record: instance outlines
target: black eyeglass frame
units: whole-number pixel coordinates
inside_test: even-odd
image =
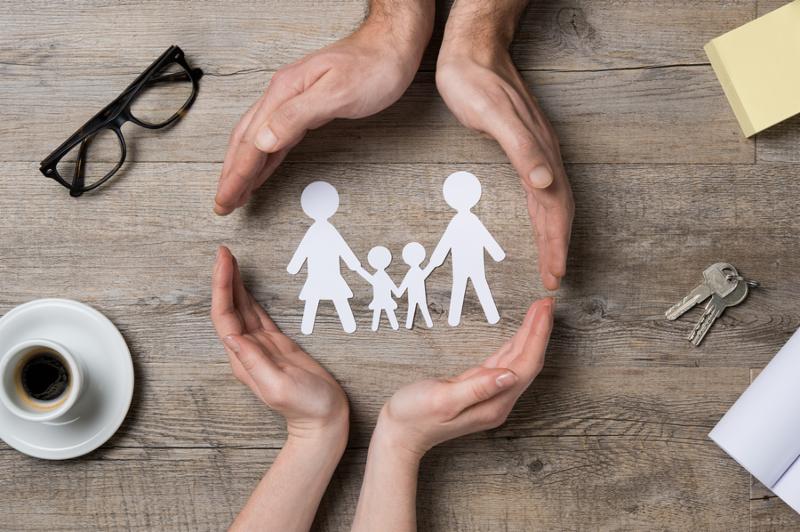
[[[178,45],[172,45],[111,102],[90,119],[40,163],[40,172],[46,177],[53,179],[71,191],[69,195],[76,197],[96,188],[109,180],[120,168],[125,161],[127,150],[125,140],[121,130],[122,126],[129,121],[148,129],[160,129],[168,126],[180,118],[189,109],[196,99],[203,72],[200,68],[191,68],[186,61],[184,53]],[[180,109],[165,121],[155,124],[144,122],[133,115],[130,108],[135,99],[146,86],[154,83],[185,80],[187,73],[192,83],[192,93]],[[94,135],[105,128],[112,129],[120,142],[121,154],[120,159],[114,168],[97,181],[88,186],[83,186],[83,162],[89,142]],[[63,157],[81,143],[75,165],[73,179],[70,183],[60,175],[57,167]],[[161,69],[175,62],[182,67],[184,71],[157,77],[154,77]]]

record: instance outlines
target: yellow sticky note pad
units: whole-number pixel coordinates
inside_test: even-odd
[[[800,0],[796,0],[783,7],[710,41],[704,48],[745,135],[749,137],[800,112]]]

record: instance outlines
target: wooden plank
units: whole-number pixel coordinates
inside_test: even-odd
[[[23,4],[7,3],[0,7],[4,30],[0,38],[0,63],[58,72],[60,76],[84,78],[90,73],[135,75],[169,45],[176,43],[209,72],[219,74],[255,70],[274,70],[350,33],[364,17],[366,2],[362,0],[330,0],[300,3],[288,1],[230,3],[219,1],[185,3],[173,0],[147,5],[85,1],[71,3],[69,9],[53,10],[51,3],[35,0]],[[522,18],[512,50],[514,61],[522,70],[593,70],[707,63],[702,47],[708,40],[754,18],[756,0],[717,0],[701,2],[690,0],[605,0],[577,1],[559,0],[532,4]],[[422,64],[422,70],[433,71],[450,1],[438,2],[436,31]]]
[[[765,488],[761,485],[760,489],[754,488],[755,495],[751,495],[750,508],[750,530],[754,532],[784,531],[791,530],[800,530],[800,516],[778,497],[772,494]]]
[[[24,189],[25,202],[5,202],[4,219],[14,222],[0,227],[0,311],[37,297],[60,296],[85,301],[103,310],[117,323],[143,361],[164,361],[158,353],[170,353],[169,361],[217,361],[217,345],[208,319],[210,274],[217,243],[228,243],[240,259],[249,286],[289,334],[298,336],[301,308],[296,298],[305,278],[286,275],[285,268],[307,225],[297,203],[303,187],[312,180],[327,179],[343,192],[336,223],[358,256],[365,257],[372,245],[387,245],[396,256],[389,273],[398,278],[405,272],[399,256],[404,244],[418,239],[430,253],[451,215],[437,195],[444,177],[458,165],[379,165],[287,164],[256,197],[250,206],[225,219],[210,212],[219,166],[211,164],[131,164],[125,175],[95,194],[74,200],[59,186],[37,175],[32,164],[9,164],[0,186],[1,197],[14,198]],[[795,200],[799,192],[793,165],[723,166],[644,166],[576,165],[569,167],[577,205],[568,276],[558,296],[557,325],[550,345],[558,367],[607,366],[748,366],[766,363],[800,323],[795,302],[800,294],[793,275],[800,270]],[[313,353],[372,353],[372,342],[379,337],[386,352],[404,361],[454,351],[476,358],[492,351],[514,332],[530,301],[547,294],[539,282],[529,220],[517,179],[508,165],[473,165],[486,190],[477,212],[509,253],[504,263],[487,263],[489,279],[503,318],[498,326],[488,326],[472,294],[467,297],[463,325],[455,331],[444,325],[451,280],[447,265],[431,276],[428,286],[436,327],[407,333],[368,332],[370,289],[349,271],[344,273],[356,293],[352,303],[361,328],[351,337],[342,332],[332,308],[321,306],[316,334],[298,340]],[[664,320],[662,312],[697,282],[703,268],[718,260],[729,260],[745,274],[764,283],[743,305],[727,310],[699,349],[684,340],[699,314],[697,309],[675,323]]]
[[[625,437],[547,437],[517,440],[497,439],[480,443],[458,440],[435,449],[423,461],[418,500],[420,530],[473,530],[477,531],[594,528],[642,528],[655,523],[667,529],[711,529],[742,530],[747,520],[747,477],[709,442],[665,442]],[[56,521],[60,530],[108,529],[217,530],[225,527],[242,505],[251,489],[275,457],[276,450],[234,449],[118,449],[76,461],[57,463],[34,460],[0,450],[0,491],[9,520],[0,521],[0,530],[50,530]],[[321,507],[314,530],[337,531],[349,528],[367,454],[363,449],[348,451]]]
[[[703,66],[627,71],[577,72],[531,72],[525,76],[560,135],[564,160],[575,163],[751,163],[754,159],[754,143],[743,138],[713,73]],[[300,162],[506,162],[506,158],[496,143],[460,126],[436,92],[433,73],[422,73],[399,102],[382,113],[360,121],[340,120],[311,133],[292,153],[289,160]],[[42,73],[34,78],[23,74],[23,66],[0,66],[4,82],[0,95],[0,104],[7,112],[0,128],[0,161],[38,162],[126,85],[129,77],[109,77],[99,74],[65,80],[55,73]],[[130,125],[124,129],[132,161],[198,161],[219,162],[223,159],[230,131],[243,111],[258,97],[269,78],[269,73],[256,72],[231,76],[207,76],[201,82],[199,99],[184,120],[168,130],[155,132]],[[41,102],[59,102],[44,106]]]
[[[768,129],[758,134],[756,140],[758,161],[770,163],[777,162],[787,162],[800,163],[800,116],[795,116]]]
[[[746,386],[746,370],[734,368],[663,368],[650,370],[622,368],[558,368],[549,363],[547,369],[518,403],[507,424],[492,433],[471,436],[470,441],[553,436],[623,436],[658,441],[705,442],[708,432]],[[283,419],[259,402],[250,391],[233,378],[222,348],[211,345],[208,350],[216,360],[191,364],[173,362],[153,363],[141,362],[135,351],[137,385],[132,409],[121,429],[99,454],[121,447],[280,448],[286,436]],[[349,397],[352,411],[351,446],[367,447],[380,407],[396,389],[419,379],[456,374],[475,362],[455,353],[425,353],[429,356],[398,360],[381,350],[372,342],[374,357],[368,360],[359,349],[348,356],[322,352],[317,357],[341,383]]]

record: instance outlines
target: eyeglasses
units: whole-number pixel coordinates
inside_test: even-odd
[[[87,122],[41,162],[40,170],[44,176],[55,180],[70,190],[70,195],[76,197],[99,186],[109,180],[120,168],[125,160],[127,149],[121,129],[125,123],[131,122],[147,129],[160,129],[168,126],[184,115],[195,101],[198,90],[198,82],[204,73],[198,68],[192,69],[186,61],[182,50],[174,45],[169,48],[125,89],[122,93]]]

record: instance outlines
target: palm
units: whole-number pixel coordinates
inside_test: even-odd
[[[263,309],[246,289],[241,279],[237,263],[226,247],[221,247],[214,272],[212,302],[212,319],[220,338],[236,337],[242,348],[238,356],[226,348],[234,375],[247,386],[266,404],[284,415],[290,433],[321,428],[333,419],[346,405],[346,398],[342,389],[331,375],[293,341],[281,332]]]
[[[556,289],[565,273],[567,252],[574,207],[571,191],[563,165],[558,140],[553,129],[536,101],[530,94],[524,81],[507,57],[488,66],[468,58],[440,61],[437,71],[437,87],[449,108],[460,122],[467,127],[490,136],[498,141],[521,178],[526,194],[528,208],[539,253],[539,270],[544,285],[549,289]],[[531,177],[533,169],[543,166],[551,171],[547,182],[534,183]]]

